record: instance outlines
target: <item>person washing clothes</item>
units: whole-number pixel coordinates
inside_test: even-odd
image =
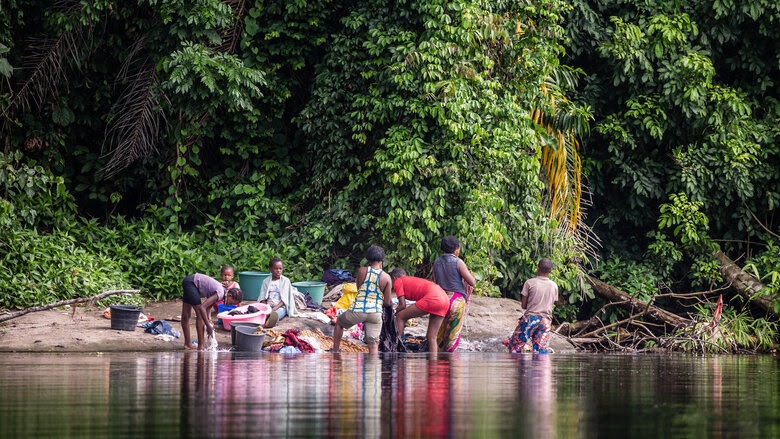
[[[435,283],[423,278],[408,276],[404,269],[396,268],[391,271],[390,276],[393,282],[393,288],[400,304],[396,308],[396,327],[399,337],[403,336],[405,325],[409,319],[423,316],[429,313],[429,318],[426,336],[429,352],[438,353],[437,337],[439,329],[449,308],[449,300],[445,291]],[[416,301],[407,307],[406,299]]]
[[[457,237],[451,235],[442,239],[441,248],[444,254],[435,261],[433,266],[434,280],[442,289],[450,295],[449,310],[440,328],[438,336],[439,351],[454,352],[459,344],[461,331],[468,305],[469,299],[475,285],[475,279],[463,260],[459,258],[461,247]]]
[[[350,308],[338,317],[333,332],[333,352],[339,352],[343,331],[359,323],[364,323],[365,342],[368,347],[369,354],[377,354],[379,340],[383,324],[383,306],[392,307],[391,292],[391,280],[389,275],[382,270],[385,253],[384,249],[377,245],[371,245],[367,250],[365,256],[369,266],[362,266],[358,269],[356,280],[358,287],[358,293]]]
[[[298,315],[291,283],[289,279],[283,275],[283,263],[281,259],[275,257],[270,260],[269,265],[270,276],[263,281],[259,294],[260,302],[265,303],[272,308],[272,312],[268,317],[264,326],[266,328],[272,328],[286,316],[294,317]]]
[[[204,331],[210,337],[214,337],[214,328],[208,311],[217,301],[222,300],[228,305],[239,305],[243,298],[242,290],[235,288],[226,291],[221,282],[202,273],[195,273],[184,278],[182,282],[183,293],[182,302],[181,323],[184,336],[184,348],[188,350],[206,350],[206,342],[204,338]],[[197,347],[191,340],[190,318],[193,309],[196,315],[196,330],[199,344]]]

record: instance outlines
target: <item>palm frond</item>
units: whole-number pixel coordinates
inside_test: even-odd
[[[224,0],[222,1],[230,6],[236,19],[233,26],[225,29],[221,32],[222,44],[215,51],[231,54],[235,53],[236,48],[240,40],[243,29],[245,16],[248,12],[248,8],[246,6],[246,0]]]
[[[57,95],[61,86],[67,87],[67,79],[65,73],[66,62],[70,58],[79,53],[86,35],[91,29],[78,26],[71,30],[65,31],[56,39],[44,38],[38,38],[32,39],[30,51],[31,55],[23,62],[23,69],[29,71],[27,78],[12,96],[8,104],[0,114],[3,119],[8,119],[14,113],[18,111],[30,111],[41,108],[48,97]]]
[[[150,66],[131,77],[132,83],[114,105],[109,118],[105,137],[106,141],[114,145],[102,157],[108,157],[108,161],[100,170],[99,175],[103,177],[110,177],[126,168],[136,160],[140,158],[157,154],[156,143],[160,135],[161,127],[165,122],[164,114],[160,109],[158,98],[157,76],[154,66]]]
[[[571,105],[567,99],[564,90],[573,90],[576,86],[578,71],[568,68],[559,68],[541,86],[541,99],[531,111],[531,118],[544,132],[551,141],[543,142],[541,162],[548,189],[550,216],[558,221],[562,232],[574,237],[583,253],[593,257],[597,256],[596,249],[600,247],[600,240],[584,222],[584,207],[591,204],[590,194],[582,181],[582,165],[580,153],[580,137],[589,131],[591,115],[589,108]]]

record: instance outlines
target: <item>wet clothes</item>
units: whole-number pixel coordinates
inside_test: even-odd
[[[383,323],[379,339],[379,352],[408,352],[397,332],[396,327],[393,308],[390,306],[383,306]]]

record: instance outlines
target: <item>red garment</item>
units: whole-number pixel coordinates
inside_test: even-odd
[[[443,289],[435,283],[421,278],[410,276],[404,276],[395,280],[393,287],[398,297],[405,297],[409,300],[414,300],[417,308],[432,315],[445,316],[449,308],[449,298]]]
[[[304,340],[299,339],[297,335],[301,332],[296,328],[291,328],[282,334],[285,339],[285,346],[292,346],[298,348],[301,352],[308,353],[314,353],[315,350],[311,344]]]

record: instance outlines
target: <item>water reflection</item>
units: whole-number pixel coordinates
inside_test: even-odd
[[[373,357],[361,354],[296,354],[180,353],[79,355],[7,354],[0,357],[0,431],[0,437],[167,436],[196,437],[507,437],[779,437],[780,431],[780,367],[775,357],[612,356],[608,355],[396,354]]]
[[[517,366],[520,371],[518,385],[518,401],[521,407],[526,407],[521,414],[528,429],[534,432],[534,436],[540,438],[551,438],[556,437],[556,431],[554,415],[555,387],[552,378],[552,360],[550,355],[535,354],[531,355],[520,355],[517,361]]]

